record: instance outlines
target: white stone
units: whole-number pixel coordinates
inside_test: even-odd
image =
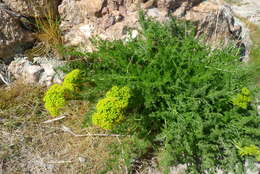
[[[86,161],[86,159],[82,157],[80,157],[78,158],[80,163],[85,163]]]
[[[33,62],[29,61],[26,56],[23,58],[19,58],[11,62],[11,63],[8,68],[8,72],[9,71],[14,75],[15,79],[18,79],[23,81],[26,83],[40,83],[38,84],[49,86],[54,83],[61,83],[63,79],[64,75],[64,73],[59,70],[55,69],[65,64],[65,62],[59,61],[56,59],[51,59],[36,57]]]
[[[92,35],[94,28],[94,26],[89,24],[85,24],[87,25],[80,26],[79,29],[84,35],[86,38],[90,38]]]
[[[131,38],[133,39],[137,38],[137,37],[139,33],[137,30],[133,30],[131,33]]]

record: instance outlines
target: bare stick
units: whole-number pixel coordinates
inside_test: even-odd
[[[74,161],[50,161],[46,163],[51,164],[61,164],[68,163],[72,163]]]
[[[78,134],[74,133],[71,129],[63,125],[61,128],[61,130],[64,130],[62,131],[67,132],[73,135],[73,136],[80,137],[94,136],[99,137],[110,137],[108,136],[113,137],[118,137],[123,136],[125,135],[111,134]]]
[[[6,85],[10,85],[10,83],[6,81],[2,74],[0,72],[0,78]]]
[[[67,116],[60,116],[53,119],[42,122],[45,124],[54,122],[65,118]]]

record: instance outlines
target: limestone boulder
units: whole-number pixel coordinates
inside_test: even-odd
[[[19,80],[29,84],[39,84],[49,86],[54,83],[61,83],[63,79],[64,75],[62,71],[57,69],[58,67],[62,66],[66,63],[62,61],[58,61],[57,59],[53,59],[42,57],[35,57],[32,62],[26,57],[20,57],[22,58],[18,58],[11,62],[11,63],[8,67],[8,71],[11,72],[16,80]]]
[[[20,52],[24,49],[28,47],[33,41],[34,40],[31,33],[22,27],[22,26],[19,20],[19,16],[18,16],[14,13],[8,9],[1,2],[0,4],[0,59],[7,58],[12,56]]]
[[[188,11],[181,17],[186,20],[195,22],[197,25],[197,38],[203,38],[203,42],[215,48],[220,47],[226,47],[230,45],[233,45],[241,49],[241,59],[246,62],[249,58],[249,49],[251,45],[251,42],[248,30],[238,18],[236,18],[234,13],[231,7],[220,1],[209,0],[201,3],[193,7]],[[176,15],[176,11],[172,14]]]
[[[32,65],[29,60],[25,59],[19,59],[21,60],[16,60],[12,62],[11,63],[8,68],[8,69],[14,76],[17,79],[25,81],[27,83],[33,83],[40,80],[40,74],[44,71],[42,70],[44,69],[37,65]]]
[[[105,0],[94,0],[96,1],[90,0],[85,0],[81,2],[85,5],[86,9],[85,9],[87,13],[89,16],[93,16],[100,17],[101,15],[101,11],[104,5]]]
[[[198,38],[203,37],[206,39],[203,41],[215,47],[222,46],[226,46],[232,43],[245,50],[249,47],[243,42],[247,42],[248,37],[244,37],[243,33],[246,33],[240,23],[238,19],[236,19],[230,7],[224,4],[223,0],[210,0],[206,1],[200,0],[126,0],[99,0],[95,1],[85,0],[63,0],[62,4],[59,7],[59,11],[61,18],[61,23],[60,28],[63,34],[64,40],[67,45],[84,47],[88,51],[94,50],[89,40],[92,36],[98,36],[103,39],[113,40],[129,38],[129,33],[126,31],[138,31],[140,28],[138,21],[138,13],[140,9],[145,11],[147,15],[159,21],[164,21],[169,19],[168,15],[172,15],[182,19],[194,22],[196,25]],[[242,51],[245,56],[246,51]]]
[[[229,41],[239,39],[240,36],[242,31],[241,25],[236,21],[235,20],[234,16],[233,16],[231,8],[227,6],[222,6],[216,13],[212,13],[206,16],[203,20],[199,21],[197,36],[203,35],[206,36],[207,42],[215,43],[214,42],[222,41],[224,45],[228,44]]]
[[[156,3],[157,7],[160,8],[166,8],[167,10],[174,11],[181,7],[185,7],[184,11],[188,11],[191,8],[197,5],[203,1],[204,0],[157,0]]]
[[[13,11],[21,14],[28,17],[46,17],[46,13],[47,14],[50,12],[54,14],[58,14],[58,12],[57,8],[61,1],[62,0],[3,0],[4,3]]]
[[[61,23],[60,28],[63,34],[65,44],[72,46],[81,46],[90,51],[93,49],[89,40],[92,36],[98,36],[104,39],[114,40],[115,39],[123,39],[127,37],[129,29],[132,30],[139,28],[138,21],[138,15],[140,8],[145,9],[147,13],[149,10],[149,15],[159,19],[159,20],[163,20],[167,14],[166,10],[164,10],[156,8],[156,4],[150,2],[156,2],[152,0],[147,1],[139,0],[99,0],[95,1],[89,0],[63,0],[61,5],[59,7],[59,12],[61,19]],[[146,5],[150,3],[149,7]]]

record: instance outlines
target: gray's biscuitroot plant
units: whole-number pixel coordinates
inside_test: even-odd
[[[64,69],[68,72],[76,68],[80,69],[83,75],[85,87],[81,93],[82,99],[96,101],[104,96],[113,86],[130,88],[131,92],[131,101],[124,110],[124,119],[120,119],[116,126],[106,127],[114,133],[129,135],[122,139],[122,143],[112,145],[113,158],[107,163],[107,170],[115,169],[120,167],[119,162],[122,158],[129,171],[135,171],[135,160],[141,161],[155,155],[163,172],[168,174],[170,165],[187,164],[187,173],[215,173],[218,168],[226,172],[239,173],[245,173],[245,160],[254,161],[256,159],[243,153],[242,156],[234,142],[239,143],[243,147],[252,146],[259,147],[260,141],[259,126],[260,118],[257,114],[254,100],[256,92],[252,81],[250,67],[240,62],[237,49],[233,47],[212,50],[195,39],[195,31],[192,24],[173,19],[163,24],[147,18],[141,13],[140,22],[142,29],[138,37],[127,42],[121,40],[111,41],[96,39],[92,40],[97,49],[93,52],[84,54],[85,60],[81,62],[73,61]],[[104,106],[112,105],[119,99],[111,99],[105,102]],[[102,113],[100,101],[95,113]],[[90,120],[91,116],[96,114],[86,114],[86,120]]]

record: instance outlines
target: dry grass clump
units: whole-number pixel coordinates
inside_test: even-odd
[[[23,148],[26,147],[26,142],[31,138],[23,134],[23,129],[27,128],[33,131],[32,127],[43,119],[46,113],[43,109],[41,99],[42,94],[43,96],[43,88],[39,86],[26,85],[20,82],[17,82],[6,88],[0,88],[0,143],[0,172],[2,169],[2,173],[23,173],[19,171],[21,171],[25,164],[23,160],[26,155],[24,151],[23,153]]]
[[[41,18],[36,19],[36,23],[39,30],[39,33],[36,34],[36,38],[40,41],[41,44],[40,44],[36,47],[33,49],[34,53],[42,56],[47,54],[52,54],[58,57],[58,58],[62,58],[62,55],[60,47],[63,45],[63,41],[61,35],[61,33],[59,29],[59,22],[58,20],[53,18],[50,16],[49,16],[45,19],[39,19]]]
[[[36,29],[38,30],[35,36],[39,43],[32,49],[29,51],[27,53],[29,57],[40,56],[44,56],[48,55],[55,56],[58,58],[62,58],[62,53],[61,48],[63,44],[63,41],[60,29],[59,28],[60,21],[59,20],[59,16],[56,14],[54,6],[54,2],[50,0],[47,0],[46,3],[47,9],[44,17],[36,17],[35,20]],[[35,2],[30,2],[33,3]]]
[[[21,122],[30,120],[31,121],[41,117],[42,116],[46,113],[43,109],[42,105],[41,98],[43,94],[43,88],[39,86],[26,85],[20,82],[16,82],[9,87],[7,88],[0,88],[0,117],[2,120],[1,122],[0,120],[0,124],[8,125],[9,124],[14,126],[21,123]]]

